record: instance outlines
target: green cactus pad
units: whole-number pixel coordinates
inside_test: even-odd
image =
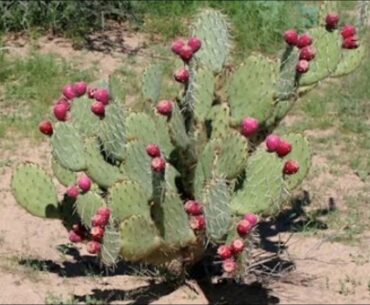
[[[283,161],[292,160],[298,161],[300,168],[296,174],[292,175],[285,175],[284,177],[288,190],[292,190],[302,183],[302,182],[308,173],[310,168],[311,162],[311,151],[308,140],[302,135],[298,134],[289,134],[282,137],[291,143],[293,148],[291,153],[285,157]]]
[[[342,49],[342,54],[341,59],[335,71],[331,76],[333,77],[337,77],[349,74],[359,67],[366,54],[366,48],[362,45],[356,49]]]
[[[147,196],[151,196],[152,184],[151,159],[146,152],[146,148],[145,144],[140,141],[131,141],[127,144],[126,153],[126,158],[124,163],[122,164],[121,169],[125,175],[131,180],[136,182],[141,186],[142,190]]]
[[[282,175],[283,163],[275,154],[269,153],[262,149],[261,149],[250,157],[246,169],[246,179],[244,182],[243,188],[237,192],[231,202],[231,208],[237,215],[243,215],[248,212],[257,214],[270,215],[276,211],[281,200],[284,184]]]
[[[212,131],[211,136],[212,140],[214,138],[225,138],[229,132],[230,130],[230,109],[228,105],[224,103],[222,103],[224,104],[216,105],[212,107],[208,117],[211,121]]]
[[[141,216],[133,216],[121,223],[120,227],[121,245],[121,250],[120,255],[125,259],[132,262],[139,261],[150,255],[154,251],[160,247],[162,240],[159,235],[157,229],[152,221],[148,221],[145,217]]]
[[[267,119],[273,110],[273,100],[277,78],[278,78],[278,65],[269,59],[261,55],[253,55],[248,57],[242,66],[235,72],[230,81],[227,88],[229,104],[230,104],[232,117],[237,121],[241,121],[245,117],[253,117],[260,121],[263,121]]]
[[[125,128],[124,119],[125,119],[123,111],[119,104],[111,104],[106,107],[105,112],[105,117],[102,122],[102,126],[100,136],[103,144],[103,148],[106,154],[110,157],[116,160],[121,161],[124,159],[125,155],[126,132]]]
[[[310,85],[304,86],[300,86],[298,89],[298,94],[300,97],[306,94],[316,87],[320,83],[316,82],[318,83],[314,83]]]
[[[91,110],[91,106],[94,102],[86,96],[73,100],[72,104],[70,114],[71,112],[71,122],[72,124],[80,134],[81,136],[86,137],[97,135],[98,131],[100,127],[100,118],[94,114]]]
[[[130,113],[126,120],[127,138],[129,140],[139,140],[146,145],[151,144],[157,144],[166,157],[168,157],[173,149],[173,147],[171,143],[168,129],[167,124],[162,124],[159,122],[161,118],[157,116],[152,117],[145,113]]]
[[[60,183],[66,187],[72,185],[76,182],[77,178],[77,177],[76,173],[64,167],[54,158],[52,158],[52,169],[54,174]]]
[[[218,242],[222,240],[228,232],[231,221],[231,213],[229,205],[230,203],[230,196],[226,180],[214,178],[207,184],[203,191],[202,202],[204,208],[204,212],[206,219],[206,228],[207,236],[213,241]]]
[[[101,259],[101,261],[104,265],[109,266],[115,265],[118,260],[120,254],[121,246],[121,240],[119,232],[118,232],[110,225],[108,225],[105,229],[104,236],[102,244]]]
[[[204,121],[206,117],[212,106],[213,101],[214,97],[215,85],[215,79],[213,74],[210,70],[206,69],[201,69],[197,71],[194,69],[190,79],[188,88],[186,92],[185,102],[193,111],[196,118],[201,121]]]
[[[58,199],[56,189],[50,177],[46,173],[46,172],[33,163],[24,163],[17,167],[12,177],[11,184],[11,190],[17,202],[21,206],[34,216],[46,218],[59,218]]]
[[[185,128],[183,115],[181,113],[180,109],[177,104],[178,103],[173,103],[174,105],[170,120],[169,120],[168,124],[169,128],[169,132],[172,142],[176,147],[180,147],[181,149],[185,149],[189,146],[190,142],[190,138],[188,136]]]
[[[58,162],[64,167],[72,171],[80,171],[86,169],[86,161],[84,155],[84,147],[82,139],[77,129],[71,125],[66,123],[57,123],[54,128],[54,132],[51,138],[51,143],[53,147],[53,155]]]
[[[112,211],[112,216],[114,217],[114,221],[118,221],[121,222],[134,215],[140,215],[146,219],[150,220],[150,207],[148,202],[149,198],[142,190],[142,186],[135,182],[129,180],[125,180],[114,185],[110,190],[108,200],[108,204]]]
[[[209,9],[205,9],[197,17],[192,27],[192,35],[200,38],[202,42],[202,47],[196,54],[195,58],[202,65],[209,68],[214,72],[220,72],[227,60],[230,52],[230,41],[229,26],[225,15],[217,11]]]
[[[121,104],[123,104],[125,100],[126,94],[125,96],[124,84],[124,80],[119,77],[118,75],[114,74],[109,76],[109,93],[111,98],[111,102]]]
[[[108,188],[119,180],[124,178],[118,167],[112,165],[106,161],[100,151],[100,145],[96,138],[90,138],[85,141],[85,152],[87,167],[86,172],[89,177],[102,188]]]
[[[81,219],[82,224],[86,226],[87,227],[91,227],[91,220],[92,218],[96,213],[99,208],[105,206],[105,203],[101,197],[95,193],[91,191],[88,192],[84,194],[81,194],[78,196],[75,204],[76,210],[79,215]]]
[[[305,86],[310,85],[323,79],[327,77],[335,71],[340,61],[341,57],[341,44],[339,35],[337,31],[331,32],[326,31],[325,28],[313,28],[309,32],[313,39],[313,44],[317,52],[315,58],[310,62],[310,66],[309,71],[301,76],[299,83],[301,86]]]
[[[294,105],[296,100],[292,98],[291,99],[285,100],[279,100],[275,102],[274,109],[272,114],[268,120],[267,120],[265,125],[269,128],[272,128],[278,124],[287,114],[292,108]]]
[[[143,98],[152,102],[157,102],[160,96],[161,86],[163,71],[162,67],[158,64],[153,64],[146,68],[146,69],[143,76],[141,88]]]
[[[154,221],[159,231],[165,242],[165,246],[171,249],[176,249],[187,246],[189,244],[195,242],[195,236],[189,225],[188,217],[184,209],[183,204],[178,194],[167,191],[165,199],[161,204],[154,204],[152,208],[152,213]]]

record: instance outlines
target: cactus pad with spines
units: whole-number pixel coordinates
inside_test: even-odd
[[[299,53],[297,49],[292,47],[288,46],[284,52],[280,61],[279,60],[280,69],[279,76],[276,85],[275,99],[279,101],[290,99],[295,92],[297,88],[298,83],[296,77],[296,65],[299,59]]]
[[[143,98],[154,103],[157,102],[160,96],[161,84],[162,80],[163,70],[160,64],[153,64],[151,65],[145,69],[143,76],[141,88]]]
[[[96,213],[98,209],[105,206],[105,203],[101,197],[97,194],[91,191],[88,192],[84,194],[79,195],[75,203],[75,207],[77,212],[81,219],[82,224],[86,226],[87,227],[91,227],[91,222],[92,218]]]
[[[76,173],[64,167],[54,158],[52,158],[52,167],[53,173],[58,180],[62,185],[67,186],[73,185],[76,181],[77,177]]]
[[[121,248],[121,240],[119,232],[117,232],[113,226],[109,225],[105,228],[104,239],[103,237],[101,256],[101,262],[106,266],[111,266],[116,264],[119,258],[119,256]]]
[[[208,117],[211,121],[211,126],[212,130],[211,133],[211,137],[212,139],[217,138],[226,138],[230,130],[230,110],[229,106],[225,103],[222,104],[213,106],[208,116]]]
[[[72,102],[71,109],[71,121],[72,125],[76,128],[82,137],[89,137],[97,135],[99,128],[100,121],[99,117],[94,114],[91,110],[91,106],[93,102],[89,98],[85,97],[81,97],[76,99]]]
[[[171,116],[168,123],[170,136],[174,145],[181,148],[181,149],[185,149],[189,146],[190,142],[190,139],[186,131],[183,116],[178,105],[175,102]]]
[[[44,218],[59,218],[59,214],[58,199],[56,189],[51,179],[44,170],[43,170],[35,164],[31,163],[26,163],[18,166],[13,174],[11,182],[11,190],[18,203],[32,215]]]
[[[355,49],[342,49],[342,53],[340,62],[339,62],[337,67],[333,74],[330,76],[335,77],[339,77],[348,74],[352,73],[356,68],[358,68],[366,54],[367,51],[363,45],[362,45]]]
[[[109,76],[109,90],[111,101],[111,102],[121,104],[119,103],[124,103],[126,95],[125,96],[124,84],[124,80],[120,78],[117,74],[113,74]]]
[[[241,65],[231,78],[227,88],[229,102],[233,119],[240,121],[246,116],[255,118],[260,121],[266,120],[273,110],[273,100],[275,89],[275,85],[278,75],[278,65],[269,59],[261,55],[251,55],[246,60],[243,65]]]

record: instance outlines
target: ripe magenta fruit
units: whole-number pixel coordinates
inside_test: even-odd
[[[87,94],[90,99],[93,99],[95,94],[97,90],[97,88],[88,88],[87,90]]]
[[[205,219],[203,215],[198,215],[196,216],[192,216],[190,219],[190,227],[194,230],[203,230],[205,227],[205,223],[206,225]]]
[[[173,102],[168,100],[164,100],[159,102],[158,103],[156,107],[157,112],[160,114],[168,116],[172,113],[173,107]]]
[[[304,60],[310,61],[315,58],[316,53],[316,49],[312,46],[307,46],[303,48],[302,48],[299,55],[299,59]]]
[[[285,32],[283,36],[286,43],[292,46],[296,46],[298,42],[298,35],[296,31],[292,29],[290,29]]]
[[[228,259],[228,258],[232,257],[233,254],[232,249],[230,246],[224,245],[220,245],[217,250],[217,254],[221,257],[222,260]]]
[[[108,223],[106,219],[103,215],[97,214],[95,214],[92,218],[92,219],[91,223],[93,227],[99,226],[101,227],[105,227],[107,224]]]
[[[334,12],[329,12],[331,13],[328,13],[325,20],[326,24],[326,28],[330,30],[333,29],[337,28],[337,27],[339,20],[340,19],[338,14]]]
[[[244,219],[242,219],[237,225],[237,231],[240,236],[244,236],[250,233],[252,229],[252,226],[250,222]]]
[[[183,68],[175,72],[174,77],[177,82],[185,84],[188,83],[190,75],[189,71],[185,68]]]
[[[188,46],[190,46],[193,52],[194,53],[195,53],[200,49],[202,44],[201,40],[197,37],[191,37],[188,41]]]
[[[57,104],[64,104],[67,108],[68,112],[70,109],[71,105],[69,100],[63,96],[64,97],[62,97],[59,99],[58,100],[56,103]]]
[[[99,208],[96,214],[101,216],[103,217],[104,227],[107,223],[108,224],[111,213],[111,210],[110,209],[105,207],[100,207],[102,208]]]
[[[282,140],[281,140],[276,150],[276,154],[277,153],[279,157],[283,157],[287,155],[291,152],[292,148],[292,146],[289,142]]]
[[[80,193],[79,188],[76,186],[72,186],[68,188],[66,192],[66,195],[71,198],[76,199]]]
[[[82,241],[83,239],[84,238],[73,230],[72,230],[70,231],[69,232],[69,240],[74,243],[77,243]]]
[[[241,239],[236,239],[232,242],[231,246],[233,254],[236,254],[241,253],[244,249],[244,241]]]
[[[225,260],[224,260],[222,265],[224,272],[231,274],[235,272],[236,270],[237,265],[234,259],[233,258],[229,258]]]
[[[272,152],[276,151],[277,148],[280,142],[280,137],[276,135],[272,134],[268,136],[267,135],[265,142],[267,150],[267,151]]]
[[[94,102],[91,106],[91,111],[96,115],[100,117],[103,117],[105,114],[105,105],[101,102],[98,101]]]
[[[101,244],[99,242],[95,241],[89,241],[87,244],[87,251],[91,254],[96,254],[100,253],[101,249]]]
[[[249,213],[248,213],[244,215],[243,219],[247,220],[252,226],[253,227],[255,227],[256,226],[258,222],[258,218],[255,214]]]
[[[185,41],[182,39],[178,39],[176,40],[172,43],[171,48],[172,52],[173,52],[178,55],[180,55],[180,52],[182,48],[185,44]]]
[[[63,91],[62,91],[64,96],[69,100],[72,100],[76,95],[74,90],[74,86],[72,84],[68,84],[63,87]]]
[[[342,30],[341,33],[341,34],[343,38],[344,39],[349,38],[355,35],[357,31],[355,27],[351,25],[345,25]]]
[[[181,49],[179,54],[182,60],[187,63],[188,62],[190,61],[193,55],[193,51],[191,47],[188,45],[183,45]]]
[[[149,156],[153,158],[158,157],[160,157],[161,153],[159,146],[155,144],[150,144],[146,146],[146,151]]]
[[[94,95],[95,100],[101,102],[105,105],[109,104],[110,97],[109,93],[107,89],[97,89]]]
[[[293,160],[289,160],[285,162],[283,170],[284,174],[289,175],[291,175],[297,173],[299,170],[299,163],[297,161]]]
[[[241,124],[241,132],[245,137],[249,137],[255,134],[257,131],[259,127],[259,121],[253,118],[247,117],[248,118],[244,118]]]
[[[39,131],[44,134],[50,136],[53,134],[53,127],[51,122],[49,121],[42,121],[39,125]]]
[[[352,36],[345,39],[344,40],[342,44],[342,47],[345,49],[355,49],[359,46],[358,41],[358,39],[356,35],[354,36]]]
[[[91,180],[90,178],[86,176],[82,176],[79,180],[78,184],[80,188],[83,192],[88,192],[90,190],[91,186]]]
[[[308,34],[303,34],[299,36],[298,39],[297,43],[297,47],[301,49],[301,48],[311,45],[313,40],[312,41],[312,37]]]
[[[151,167],[154,172],[162,172],[164,171],[166,166],[166,162],[163,158],[159,157],[154,157],[156,158],[153,158],[151,163]]]
[[[73,87],[76,98],[77,97],[83,96],[86,92],[87,90],[87,86],[86,82],[82,81],[78,81],[80,82],[76,82]]]
[[[104,228],[103,228],[99,226],[94,226],[96,227],[92,227],[90,231],[91,236],[93,240],[97,241],[101,241],[101,240],[103,237],[105,232]]]
[[[184,206],[186,213],[193,216],[200,215],[203,213],[203,209],[200,203],[194,200],[188,200],[185,204]]]
[[[66,121],[67,117],[67,113],[68,113],[69,106],[66,105],[68,104],[62,103],[56,103],[53,108],[53,112],[57,120],[62,121]]]
[[[307,72],[309,69],[309,62],[306,60],[299,60],[298,64],[296,65],[296,69],[297,73],[298,73],[302,74]]]

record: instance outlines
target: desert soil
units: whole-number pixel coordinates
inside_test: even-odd
[[[288,251],[284,255],[295,267],[290,271],[277,272],[275,276],[260,283],[254,282],[244,285],[225,283],[206,286],[190,281],[185,285],[175,288],[153,280],[150,276],[138,276],[132,271],[120,267],[114,272],[100,275],[94,268],[93,258],[88,255],[83,248],[78,247],[80,254],[72,248],[64,246],[68,243],[66,231],[58,221],[48,220],[41,220],[28,214],[17,205],[10,191],[10,182],[12,170],[19,162],[34,161],[50,171],[50,147],[46,141],[39,144],[23,139],[16,140],[10,136],[0,143],[0,270],[1,286],[0,303],[14,304],[67,303],[73,300],[92,304],[100,302],[139,304],[206,304],[210,303],[315,304],[321,303],[340,304],[370,304],[370,264],[368,255],[370,248],[370,232],[365,232],[355,245],[331,241],[330,235],[281,232],[277,230],[271,240],[287,240]],[[92,62],[100,67],[102,76],[107,76],[120,64],[124,63],[129,52],[145,52],[145,36],[123,31],[113,38],[124,48],[117,50],[75,51],[68,40],[40,38],[38,44],[42,53],[54,52],[66,58],[83,57],[86,65]],[[327,167],[327,158],[319,152],[314,156],[312,172],[319,172],[304,184],[303,189],[314,195],[312,199],[317,206],[327,207],[329,200],[335,201],[338,209],[347,209],[343,203],[343,194],[358,194],[365,184],[349,169],[345,169],[346,175],[333,176]],[[27,54],[27,41],[22,38],[8,40],[8,45],[18,54]],[[331,136],[317,130],[306,131],[308,137],[322,137]],[[288,117],[286,124],[291,124]]]

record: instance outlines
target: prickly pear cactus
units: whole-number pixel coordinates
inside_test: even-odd
[[[197,15],[188,41],[178,40],[173,43],[171,50],[183,60],[184,68],[174,79],[183,85],[181,92],[172,100],[158,100],[161,95],[163,71],[159,63],[152,65],[145,69],[137,102],[129,107],[125,104],[122,80],[114,75],[100,88],[88,87],[83,81],[63,88],[64,98],[54,105],[55,120],[41,122],[39,130],[49,137],[52,148],[52,172],[65,190],[65,194],[58,194],[50,176],[35,164],[27,163],[18,166],[13,175],[11,186],[17,202],[30,213],[39,217],[60,219],[69,231],[69,240],[74,243],[85,243],[89,253],[97,255],[105,265],[113,265],[119,260],[165,265],[176,260],[185,270],[209,252],[221,257],[225,274],[233,276],[241,275],[250,256],[258,220],[279,213],[287,200],[287,194],[299,186],[309,171],[311,156],[308,141],[299,134],[269,135],[297,101],[300,95],[314,88],[318,82],[330,76],[338,76],[352,72],[360,63],[365,48],[350,40],[350,48],[342,49],[339,30],[328,31],[323,25],[309,31],[310,37],[290,32],[283,35],[288,44],[279,61],[257,54],[252,54],[233,70],[224,65],[230,62],[230,35],[228,19],[220,12],[209,9]],[[322,7],[321,14],[326,13],[327,7]]]

